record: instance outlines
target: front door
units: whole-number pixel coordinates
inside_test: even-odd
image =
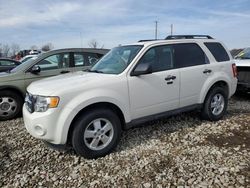
[[[139,61],[138,64],[143,63],[150,63],[152,67],[152,73],[138,76],[129,76],[128,79],[130,102],[131,110],[131,114],[133,115],[132,119],[135,119],[146,116],[160,113],[175,109],[179,107],[179,84],[180,80],[179,75],[179,69],[174,69],[173,54],[173,50],[171,45],[166,45],[162,46],[153,47],[147,51]]]
[[[61,74],[72,72],[73,70],[70,66],[70,54],[68,53],[58,53],[60,54],[55,54],[48,57],[35,64],[39,66],[41,70],[39,73],[35,73],[35,74],[28,71],[25,74],[25,82],[26,88],[31,82],[44,78],[54,76]]]

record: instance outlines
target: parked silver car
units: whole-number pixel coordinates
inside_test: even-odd
[[[242,93],[249,92],[250,90],[250,48],[246,48],[238,54],[235,58],[235,62],[237,67],[238,73],[238,78],[237,91],[238,93]]]

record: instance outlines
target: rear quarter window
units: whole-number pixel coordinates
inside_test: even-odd
[[[216,60],[218,62],[229,61],[230,59],[225,49],[220,43],[214,42],[206,42],[204,43],[205,45],[209,50],[212,54]]]

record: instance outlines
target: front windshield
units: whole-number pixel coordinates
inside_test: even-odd
[[[236,59],[250,59],[250,48],[247,48],[245,49],[239,53],[236,57]]]
[[[91,72],[95,72],[109,74],[119,74],[124,71],[138,53],[143,46],[141,45],[130,45],[128,46],[123,46],[115,47],[93,66],[89,71]]]

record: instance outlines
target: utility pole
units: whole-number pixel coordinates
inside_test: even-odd
[[[173,35],[173,24],[171,24],[171,35]]]
[[[157,29],[158,25],[157,26],[158,22],[159,21],[155,21],[155,39],[157,39],[157,35],[158,33],[157,34],[158,30],[157,32],[158,27]]]

